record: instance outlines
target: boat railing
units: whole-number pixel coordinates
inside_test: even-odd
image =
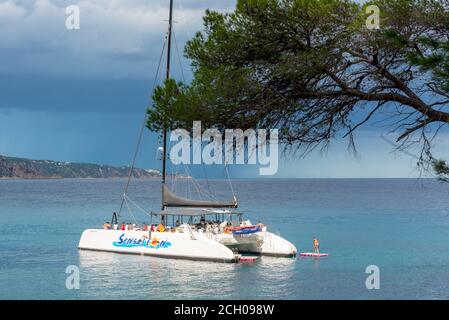
[[[212,239],[214,238],[214,234],[213,234],[212,230],[206,230],[206,234],[207,238]]]
[[[196,238],[190,226],[191,225],[186,224],[185,227],[187,229],[192,240],[196,240]]]

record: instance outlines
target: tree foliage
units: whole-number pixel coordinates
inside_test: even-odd
[[[449,18],[449,0],[378,0],[363,4],[350,0],[238,0],[235,10],[229,14],[206,10],[203,32],[199,32],[186,45],[185,54],[192,62],[194,80],[188,85],[170,80],[156,90],[153,97],[154,105],[149,111],[148,127],[152,130],[166,128],[190,128],[193,120],[202,120],[205,127],[225,128],[280,128],[280,140],[287,146],[309,149],[319,146],[325,146],[335,137],[347,137],[353,146],[353,132],[373,118],[384,121],[389,127],[388,131],[396,133],[398,148],[406,148],[413,144],[420,144],[420,161],[429,163],[433,158],[431,153],[432,139],[440,129],[449,124],[448,64]],[[376,4],[380,9],[380,30],[368,30],[366,6]]]
[[[445,161],[443,160],[434,160],[432,164],[433,165],[433,169],[438,176],[441,181],[445,182],[449,182],[449,167]]]

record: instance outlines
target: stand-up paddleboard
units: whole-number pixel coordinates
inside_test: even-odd
[[[326,253],[325,253],[300,253],[300,256],[303,257],[326,257],[330,255]]]

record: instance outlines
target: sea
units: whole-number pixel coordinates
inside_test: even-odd
[[[231,264],[177,260],[96,252],[78,251],[77,246],[83,230],[90,228],[101,228],[104,222],[111,219],[112,212],[119,210],[126,179],[71,179],[67,180],[0,180],[0,299],[42,299],[87,300],[108,299],[120,300],[137,299],[159,300],[164,299],[262,299],[266,300],[287,299],[325,300],[330,299],[449,299],[449,185],[430,179],[253,179],[233,180],[232,189],[225,180],[201,181],[201,188],[216,196],[231,198],[233,190],[239,200],[241,212],[255,224],[260,221],[268,225],[269,230],[289,240],[302,252],[311,252],[313,236],[319,239],[322,252],[329,253],[327,258],[283,258],[261,257],[255,263]],[[160,209],[160,180],[132,180],[128,193],[133,203],[122,211],[122,219],[127,222],[149,222],[148,212]],[[73,286],[73,270],[79,270],[79,286]]]

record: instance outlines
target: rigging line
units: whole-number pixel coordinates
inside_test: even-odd
[[[189,25],[188,21],[184,12],[185,12],[183,5],[181,0],[177,1],[177,5],[178,4],[180,9],[179,12],[181,12],[185,24],[185,28],[184,29],[186,32],[187,37],[190,38],[193,33],[192,33],[190,28]]]
[[[225,168],[227,175],[228,181],[233,195],[234,201],[236,198],[235,193],[233,187],[230,177],[230,175],[228,169],[227,163],[225,161]]]
[[[202,167],[206,182],[207,188],[208,186],[209,193],[212,197],[213,195],[213,193],[210,186],[208,177],[207,172],[205,168],[205,164],[204,161],[201,161],[201,163]]]
[[[171,175],[169,181],[171,189],[174,193],[176,193],[177,187],[177,167],[172,163],[170,154],[169,152],[167,159],[169,163],[170,164],[170,169]],[[167,150],[170,150],[172,146],[172,142],[171,139],[168,139],[168,145]]]
[[[210,198],[215,201],[219,201],[215,194],[211,192],[206,190],[206,188],[202,186],[199,182],[197,182],[199,186],[204,192],[205,194],[209,195]]]
[[[192,179],[193,183],[195,183],[197,184],[199,189],[203,191],[203,193],[207,194],[210,198],[216,201],[217,201],[217,199],[214,194],[210,191],[210,187],[209,186],[209,191],[204,187],[200,184],[200,182],[195,179]],[[208,185],[207,173],[205,173],[206,175],[206,181]],[[204,167],[203,168],[204,170]],[[192,176],[193,178],[193,175]]]
[[[195,186],[193,182],[189,181],[187,181],[187,183],[189,194],[190,192],[190,185],[192,184],[195,188],[196,190],[197,188],[197,192],[200,193],[200,192],[196,186]],[[184,170],[188,176],[192,177],[192,176],[188,168],[184,162],[183,164]],[[201,200],[201,196],[200,194],[200,198]],[[190,194],[189,197],[190,199]]]
[[[149,213],[141,207],[135,202],[132,200],[127,196],[126,197],[127,201],[128,201],[132,204],[143,213],[146,215],[151,216],[150,213]]]
[[[178,178],[178,171],[177,167],[172,164],[172,189],[175,194],[177,190]]]
[[[201,161],[201,163],[204,175],[206,181],[206,185],[207,185],[209,191],[209,195],[213,196],[212,195],[212,192],[210,186],[208,177],[207,172],[205,168],[205,164],[204,161]]]
[[[205,176],[206,182],[207,187],[209,191],[209,194],[212,195],[211,187],[210,186],[208,177],[204,162],[202,162],[202,166],[203,172]]]
[[[174,186],[173,188],[175,189],[173,189],[175,192],[176,193],[178,189],[178,185],[181,184],[177,181],[179,181],[178,175],[179,173],[179,169],[177,165],[176,168],[174,180]]]
[[[191,198],[191,186],[188,180],[187,182],[187,198]],[[189,175],[186,171],[186,175],[189,176]]]
[[[136,225],[138,225],[138,223],[129,206],[127,201],[126,200],[125,198],[125,203],[127,207],[129,212],[133,219]]]
[[[195,188],[196,189],[199,196],[202,201],[203,199],[203,198],[201,194],[201,192],[199,188],[200,187],[196,185],[195,180],[192,175],[189,171],[188,166],[187,168],[186,164],[183,164],[186,171],[187,173],[188,171],[188,175],[192,177],[192,183]]]
[[[184,164],[185,169],[186,171],[190,171],[191,172],[187,174],[192,177],[192,183],[196,188],[198,192],[200,195],[201,199],[203,199],[201,196],[201,190],[203,191],[202,193],[206,194],[213,200],[218,201],[214,194],[210,193],[198,182],[193,177],[193,175],[188,167]]]
[[[191,199],[192,194],[191,187],[191,183],[189,177],[191,177],[191,176],[186,168],[186,165],[184,164],[183,163],[184,167],[184,173],[186,177],[185,185],[185,189],[186,197],[189,199]]]
[[[130,184],[135,167],[135,163],[137,158],[141,143],[144,131],[148,116],[146,112],[145,115],[140,131],[135,151],[133,157],[131,166],[129,172],[127,183],[125,187],[119,212],[118,217],[120,218],[123,208],[124,202],[125,200],[123,196],[127,194],[129,189]],[[161,65],[163,56],[164,54],[167,41],[167,36],[169,35],[166,35],[164,39],[163,46],[159,60],[159,61],[156,73],[154,80],[153,87],[151,92],[154,92],[156,85],[157,80]]]
[[[164,152],[167,161],[166,162],[166,186],[171,190],[173,190],[174,183],[173,172],[173,165],[170,164],[172,164],[171,161],[170,153],[168,152]],[[172,139],[167,139],[166,144],[164,147],[167,150],[171,150],[171,144],[170,140]]]
[[[191,182],[192,184],[195,188],[196,189],[199,196],[202,201],[204,199],[202,195],[201,188],[200,184],[194,179],[193,178],[193,174],[192,172],[187,165],[184,164],[185,168],[188,173],[188,175],[192,177]],[[208,191],[204,192],[207,193],[207,192]]]
[[[186,83],[185,77],[184,75],[183,66],[181,58],[180,53],[178,46],[176,35],[174,31],[173,32],[173,36],[176,50],[178,59],[179,67],[180,67],[181,75],[183,79],[183,82]]]
[[[175,186],[176,180],[175,171],[174,171],[175,169],[173,165],[170,168],[171,171],[170,176],[170,182],[171,190],[175,191]],[[170,148],[171,147],[168,147],[168,151]]]

